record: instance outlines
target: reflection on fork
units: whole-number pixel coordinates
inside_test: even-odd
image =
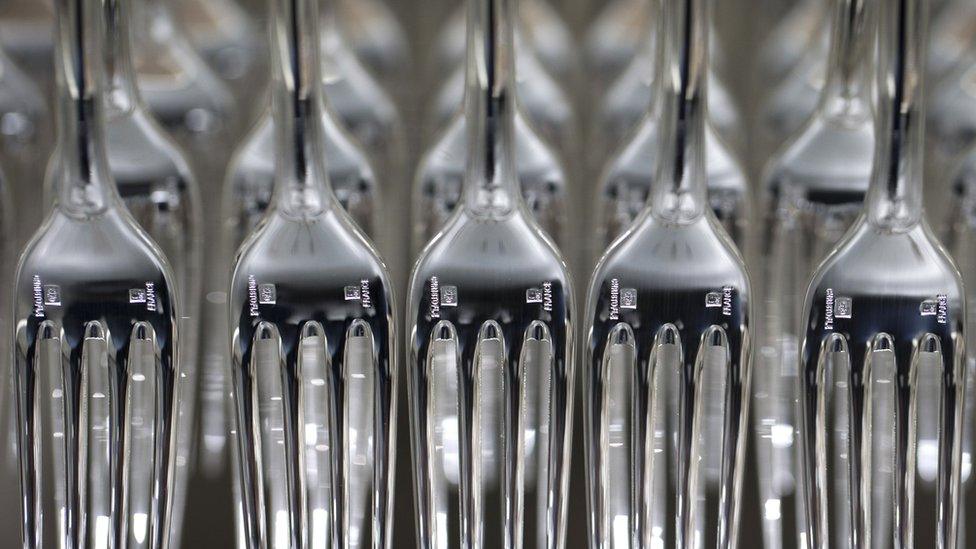
[[[658,170],[647,204],[632,226],[612,244],[595,269],[588,297],[587,368],[584,379],[590,544],[595,547],[736,547],[738,535],[739,508],[749,384],[751,308],[751,288],[741,256],[706,203],[706,104],[707,0],[666,0],[663,4],[661,29],[666,35],[661,53],[665,77],[659,83],[663,108]]]
[[[391,522],[396,360],[393,298],[389,275],[374,248],[342,207],[332,189],[323,149],[323,100],[319,59],[318,0],[271,0],[272,57],[275,70],[273,89],[276,162],[273,199],[264,217],[239,250],[230,290],[231,340],[237,420],[239,471],[238,495],[243,507],[243,543],[248,548],[341,547],[391,548]]]
[[[456,208],[422,253],[411,278],[409,306],[410,400],[417,520],[420,546],[426,549],[456,547],[564,547],[573,384],[572,289],[564,260],[523,202],[516,148],[518,124],[514,100],[514,20],[518,3],[512,0],[468,0],[468,56],[464,123],[467,129]]]
[[[148,238],[123,205],[112,179],[105,148],[100,62],[105,31],[101,2],[94,0],[58,0],[57,7],[58,36],[59,156],[50,175],[56,205],[21,257],[16,284],[16,368],[25,547],[166,547],[169,542],[175,478],[177,389],[180,376],[177,341],[179,296],[172,272],[155,243]]]
[[[812,278],[803,313],[804,336],[800,352],[800,436],[807,547],[914,547],[916,538],[921,544],[947,548],[957,547],[965,386],[965,297],[959,272],[924,220],[922,203],[924,128],[922,83],[927,17],[925,0],[886,0],[880,3],[881,18],[877,142],[874,166],[864,212]]]

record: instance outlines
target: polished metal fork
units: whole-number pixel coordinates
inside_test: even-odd
[[[612,244],[595,269],[588,294],[584,400],[590,547],[736,547],[748,407],[751,323],[751,287],[742,258],[708,206],[706,156],[707,0],[665,0],[662,11],[664,39],[660,92],[663,107],[658,171],[645,209],[630,228]]]
[[[396,392],[396,336],[392,288],[388,272],[377,252],[339,203],[330,186],[327,158],[323,158],[322,96],[317,0],[271,0],[271,22],[276,161],[273,202],[262,221],[239,250],[229,293],[234,380],[245,546],[251,548],[344,547],[391,548],[392,501]]]
[[[567,268],[555,246],[532,217],[521,198],[515,151],[514,73],[514,0],[468,0],[468,52],[465,106],[467,134],[464,188],[458,207],[418,260],[411,277],[408,319],[409,386],[419,547],[427,549],[450,547],[564,547],[573,399],[573,292]]]
[[[167,547],[171,533],[169,521],[173,504],[178,381],[180,377],[178,346],[179,295],[173,274],[159,249],[133,219],[118,196],[105,151],[100,46],[105,34],[101,0],[58,0],[57,5],[58,40],[59,158],[50,176],[56,193],[55,207],[22,254],[15,287],[16,369],[23,506],[24,547]]]
[[[927,0],[885,0],[879,3],[881,28],[875,160],[864,212],[811,279],[802,320],[806,331],[801,343],[799,400],[801,459],[808,547],[915,547],[917,539],[923,546],[957,548],[965,385],[965,295],[960,275],[924,219],[922,203],[924,135],[922,75],[924,71]]]

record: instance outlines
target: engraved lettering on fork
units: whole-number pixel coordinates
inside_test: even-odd
[[[371,298],[369,280],[365,279],[360,280],[361,288],[360,294],[361,298],[361,303],[364,308],[370,308],[372,304],[371,302]]]
[[[436,276],[432,276],[430,280],[430,316],[433,318],[440,318],[440,300],[439,281]]]
[[[616,277],[610,280],[610,291],[609,314],[610,320],[619,320],[619,281]]]
[[[927,299],[921,302],[919,306],[919,312],[920,316],[935,316],[938,324],[947,324],[948,308],[948,299],[946,294],[938,294],[935,299]]]
[[[255,317],[259,316],[258,299],[258,291],[256,278],[252,275],[248,275],[248,288],[249,310],[250,316]]]
[[[41,279],[38,275],[34,275],[32,281],[32,287],[34,310],[34,316],[40,318],[45,317],[45,298],[43,285]]]
[[[146,307],[147,311],[153,312],[157,312],[157,302],[155,290],[155,286],[153,282],[145,282],[145,299]]]
[[[829,288],[826,291],[825,314],[825,330],[833,330],[834,314],[834,291]]]
[[[722,289],[722,314],[725,316],[732,316],[732,296],[733,288],[730,286],[724,286]]]
[[[541,303],[544,311],[551,312],[553,307],[552,290],[552,283],[548,281],[542,283],[541,288],[534,287],[526,290],[526,303],[529,304]]]

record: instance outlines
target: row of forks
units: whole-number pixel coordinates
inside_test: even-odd
[[[745,200],[735,184],[723,188],[710,163],[720,146],[707,118],[709,0],[662,0],[654,52],[656,99],[647,116],[647,141],[632,156],[656,167],[647,185],[613,190],[615,229],[597,237],[610,244],[594,270],[579,330],[573,282],[555,242],[565,239],[555,217],[536,219],[559,202],[559,174],[544,173],[533,186],[521,178],[518,153],[534,143],[517,101],[515,0],[468,0],[464,109],[445,141],[458,175],[451,181],[423,179],[440,217],[417,229],[415,245],[427,240],[410,280],[405,333],[418,540],[422,547],[566,546],[568,487],[577,362],[581,362],[589,540],[592,547],[737,546],[748,410],[755,293],[737,244],[745,243]],[[119,0],[58,0],[58,150],[49,170],[47,190],[55,207],[22,255],[15,290],[15,354],[25,547],[167,547],[178,529],[195,410],[179,404],[195,389],[201,222],[192,174],[145,112],[126,69],[124,3]],[[355,156],[330,113],[321,82],[319,15],[316,0],[272,0],[273,113],[254,135],[259,152],[276,151],[262,181],[239,181],[256,192],[234,207],[229,238],[239,246],[228,296],[243,539],[246,547],[391,546],[399,326],[390,274],[366,235],[377,226],[369,174],[353,168],[343,185],[332,162]],[[922,217],[921,83],[926,1],[886,0],[879,5],[881,32],[875,156],[863,212],[811,279],[797,334],[799,464],[802,491],[800,539],[809,547],[914,546],[916,453],[921,436],[935,437],[937,522],[923,536],[940,547],[957,547],[965,384],[965,301],[960,276]],[[132,159],[161,167],[169,194],[124,176]],[[840,24],[860,25],[864,2],[843,0]]]

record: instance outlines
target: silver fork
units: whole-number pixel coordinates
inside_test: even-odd
[[[741,256],[708,207],[706,197],[706,170],[707,0],[665,0],[662,15],[665,32],[661,94],[663,105],[659,167],[647,206],[628,231],[615,241],[599,262],[592,277],[587,306],[588,333],[584,396],[590,539],[591,547],[736,547],[739,516],[739,500],[746,435],[751,335],[751,287]]]
[[[58,38],[59,160],[51,175],[57,195],[55,207],[21,256],[15,289],[16,364],[23,506],[24,547],[166,547],[170,532],[179,369],[177,347],[179,297],[171,270],[157,247],[129,215],[115,188],[105,152],[100,64],[102,31],[102,0],[58,0],[57,5]]]
[[[373,247],[341,207],[331,189],[323,157],[322,109],[317,0],[270,0],[274,87],[276,159],[275,198],[265,217],[239,251],[230,288],[231,336],[245,542],[246,547],[390,547],[395,420],[396,370],[394,299],[387,269]]]
[[[467,124],[467,159],[462,202],[446,225],[428,245],[413,270],[408,308],[411,418],[419,546],[424,548],[459,547],[564,547],[573,393],[573,294],[568,270],[558,251],[526,209],[519,192],[514,145],[515,139],[513,25],[517,8],[515,0],[468,0],[468,44],[466,108]]]
[[[965,296],[959,273],[924,219],[922,203],[924,132],[922,76],[924,72],[927,7],[926,0],[883,0],[881,14],[877,142],[874,166],[864,212],[815,274],[808,289],[803,319],[805,330],[800,353],[800,436],[808,547],[915,547],[916,539],[939,548],[957,548],[965,379]],[[934,480],[934,491],[917,480]]]

